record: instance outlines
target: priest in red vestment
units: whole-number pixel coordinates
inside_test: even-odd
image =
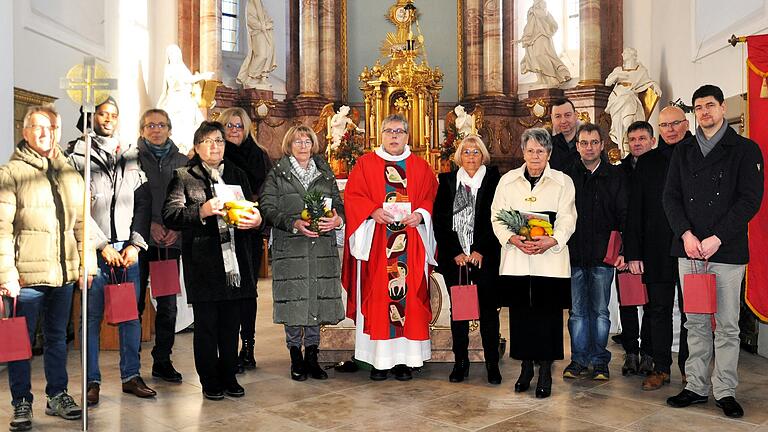
[[[431,215],[437,188],[436,177],[427,162],[411,153],[408,143],[408,121],[397,113],[384,119],[382,123],[382,146],[374,152],[361,156],[351,173],[344,193],[347,214],[342,282],[347,292],[347,316],[356,322],[355,358],[372,365],[371,380],[385,380],[391,370],[397,380],[408,380],[412,378],[411,368],[420,366],[431,357],[429,326],[431,315],[428,288],[428,274],[435,263],[435,246]]]

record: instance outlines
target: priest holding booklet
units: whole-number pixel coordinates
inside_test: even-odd
[[[382,123],[382,147],[359,158],[350,176],[345,190],[346,228],[342,282],[348,294],[347,316],[356,321],[355,358],[372,365],[371,380],[386,380],[391,369],[396,379],[404,381],[412,378],[411,368],[420,366],[431,357],[429,326],[431,318],[428,290],[428,276],[431,266],[435,265],[435,244],[432,228],[432,205],[437,191],[437,181],[428,162],[411,153],[408,143],[408,121],[397,113],[385,118]]]

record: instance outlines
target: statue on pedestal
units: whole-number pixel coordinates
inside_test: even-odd
[[[623,64],[615,68],[608,76],[605,82],[605,86],[613,86],[605,111],[611,116],[610,139],[618,145],[623,158],[629,151],[626,141],[626,130],[634,121],[646,120],[652,111],[661,93],[657,83],[651,79],[647,70],[637,59],[637,53],[635,49],[627,47],[622,53]]]
[[[193,85],[197,82],[213,78],[213,72],[192,74],[182,60],[182,54],[178,45],[172,44],[166,48],[167,62],[164,73],[164,88],[156,107],[165,110],[168,114],[173,125],[171,138],[183,154],[188,154],[193,146],[193,135],[200,123],[205,119],[193,94]]]
[[[570,80],[571,76],[570,71],[560,59],[555,50],[552,38],[558,29],[558,24],[548,11],[545,0],[534,0],[533,4],[527,13],[527,21],[524,28],[522,37],[519,41],[525,49],[525,54],[521,62],[521,73],[537,73],[539,83],[551,87],[556,87]]]
[[[249,0],[246,9],[246,23],[248,30],[248,53],[238,73],[237,80],[245,88],[253,88],[265,90],[271,90],[271,85],[268,81],[269,74],[276,69],[277,65],[275,61],[275,50],[273,38],[274,24],[264,7],[261,0]]]
[[[457,135],[462,136],[467,136],[470,134],[476,133],[477,130],[475,120],[475,115],[466,113],[465,108],[461,105],[457,105],[454,110],[455,118],[455,124]]]

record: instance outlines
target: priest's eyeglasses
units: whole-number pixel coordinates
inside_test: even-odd
[[[163,130],[167,128],[169,126],[165,123],[149,123],[145,125],[145,127],[150,129],[151,130],[155,130],[155,129],[159,130]]]
[[[682,120],[677,120],[670,122],[659,123],[659,128],[664,129],[670,127],[676,127],[688,119],[684,119]]]
[[[398,136],[406,133],[408,132],[404,129],[399,128],[397,129],[393,129],[387,128],[382,131],[385,134]]]
[[[230,122],[226,124],[226,127],[229,129],[244,129],[244,125],[241,123],[232,123]]]

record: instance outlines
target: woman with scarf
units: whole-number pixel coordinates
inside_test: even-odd
[[[204,121],[196,131],[193,138],[195,154],[187,166],[176,170],[170,183],[163,210],[163,223],[170,229],[181,231],[183,267],[188,299],[193,308],[195,319],[193,344],[195,363],[205,398],[213,400],[222,400],[225,394],[231,397],[242,397],[245,392],[236,379],[238,336],[240,324],[240,302],[255,298],[256,276],[252,258],[253,233],[261,224],[261,214],[256,210],[252,215],[244,214],[234,226],[224,222],[223,206],[230,192],[240,186],[245,197],[252,197],[252,192],[245,173],[224,158],[224,129],[219,123]]]
[[[500,175],[496,167],[485,166],[490,162],[490,155],[482,139],[477,135],[469,135],[458,145],[454,157],[459,170],[439,175],[439,185],[433,208],[434,231],[438,249],[438,270],[443,276],[448,287],[468,283],[467,279],[478,285],[478,295],[480,310],[480,329],[485,359],[488,383],[500,384],[502,380],[498,365],[499,359],[499,321],[496,297],[494,293],[496,279],[498,274],[500,247],[492,231],[490,207]],[[469,340],[469,321],[452,321],[451,326],[455,364],[449,378],[450,382],[462,382],[469,374],[468,344]]]
[[[223,110],[217,120],[225,127],[225,157],[245,172],[254,195],[254,201],[259,200],[256,196],[261,190],[268,171],[271,167],[271,162],[266,151],[257,144],[253,136],[250,119],[244,109],[239,107],[234,107]],[[253,301],[242,302],[240,314],[241,320],[240,338],[242,342],[238,360],[238,373],[242,373],[246,369],[253,369],[257,366],[254,357],[255,333],[255,324],[257,309],[257,303],[255,298]],[[261,261],[263,245],[263,238],[259,235],[254,235],[254,252],[253,256],[254,265],[257,269]]]
[[[301,125],[290,128],[283,139],[282,148],[284,155],[269,173],[264,185],[261,206],[265,219],[273,228],[272,258],[274,322],[285,326],[286,339],[291,359],[291,378],[302,382],[308,375],[315,379],[326,379],[327,375],[318,364],[318,350],[320,339],[320,325],[335,324],[344,319],[344,308],[341,298],[341,277],[336,231],[344,225],[344,209],[333,172],[319,151],[318,138],[311,128]],[[326,217],[320,217],[316,232],[303,217],[306,192],[318,192],[326,202]],[[305,349],[302,356],[302,343]]]

